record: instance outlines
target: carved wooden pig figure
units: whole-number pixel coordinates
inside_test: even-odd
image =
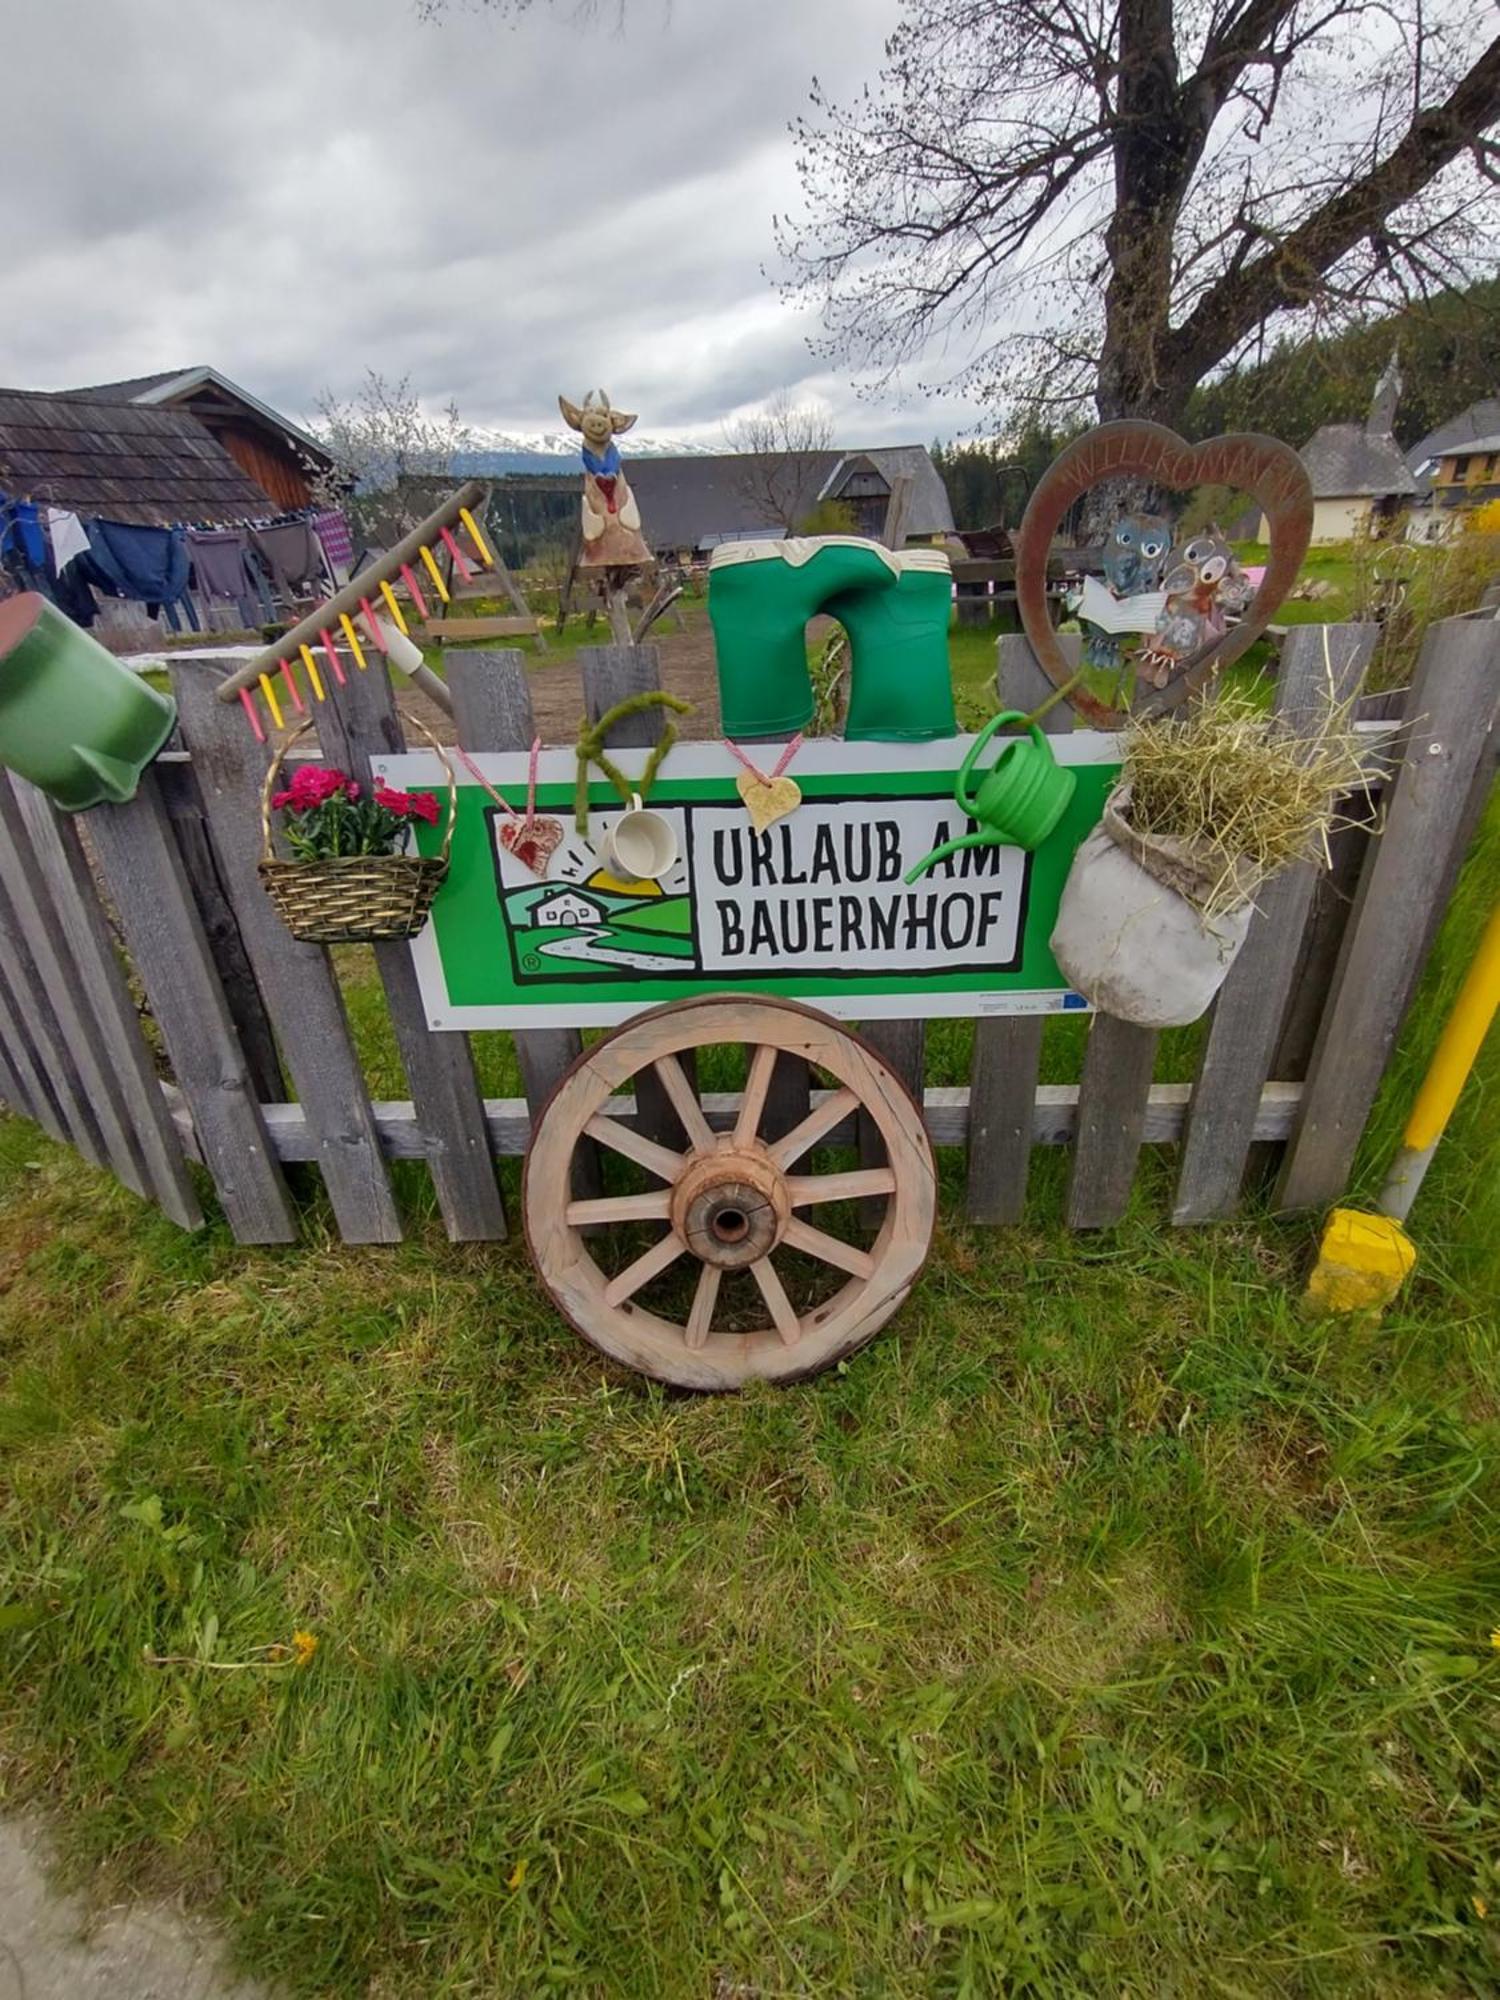
[[[580,568],[611,568],[649,564],[653,558],[641,535],[640,513],[626,478],[615,437],[635,425],[637,415],[612,409],[605,390],[588,390],[581,407],[559,395],[559,407],[568,426],[581,434],[584,471]]]

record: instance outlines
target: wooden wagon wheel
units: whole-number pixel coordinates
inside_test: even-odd
[[[526,1237],[538,1273],[562,1313],[584,1337],[627,1366],[675,1386],[714,1391],[737,1389],[752,1380],[791,1381],[816,1373],[871,1339],[904,1299],[925,1260],[935,1220],[937,1176],[920,1111],[903,1084],[858,1037],[819,1012],[789,1001],[726,994],[667,1005],[634,1019],[581,1057],[561,1081],[537,1121],[525,1166],[523,1197]],[[725,1042],[746,1045],[746,1084],[730,1129],[714,1130],[680,1057]],[[835,1082],[794,1129],[768,1141],[760,1131],[778,1052],[797,1056],[826,1072]],[[607,1101],[648,1068],[655,1072],[687,1139],[683,1151],[660,1144],[605,1111]],[[815,1173],[808,1157],[817,1144],[859,1109],[870,1115],[885,1142],[888,1164],[843,1172]],[[645,1192],[574,1199],[573,1158],[585,1135],[639,1167],[658,1185]],[[884,1201],[881,1222],[868,1249],[833,1234],[809,1218],[820,1203]],[[612,1276],[595,1259],[609,1224],[663,1227],[663,1233]],[[776,1257],[785,1251],[808,1270],[846,1280],[834,1294],[795,1305]],[[726,1274],[748,1271],[758,1294],[749,1324],[715,1324]],[[647,1307],[642,1294],[684,1258],[689,1262],[680,1321]]]

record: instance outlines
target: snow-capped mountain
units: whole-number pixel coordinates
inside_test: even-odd
[[[461,475],[493,476],[504,472],[523,471],[541,472],[569,470],[579,457],[580,440],[574,433],[565,431],[524,434],[490,432],[477,434],[473,448],[454,457],[453,471]],[[720,447],[702,442],[631,433],[622,441],[622,451],[634,458],[714,454]]]

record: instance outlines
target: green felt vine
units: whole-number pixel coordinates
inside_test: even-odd
[[[676,726],[669,721],[652,750],[639,780],[632,785],[607,754],[604,745],[611,731],[627,718],[654,708],[668,709],[677,714],[691,713],[692,703],[665,691],[649,690],[629,696],[610,709],[593,724],[581,727],[576,746],[575,827],[581,837],[587,838],[589,823],[588,790],[588,766],[594,762],[627,805],[634,791],[646,799],[660,765],[677,739]]]

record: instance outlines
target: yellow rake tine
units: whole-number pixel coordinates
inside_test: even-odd
[[[435,589],[442,603],[446,605],[451,603],[450,594],[430,549],[424,543],[419,550],[419,554],[429,574]]]

